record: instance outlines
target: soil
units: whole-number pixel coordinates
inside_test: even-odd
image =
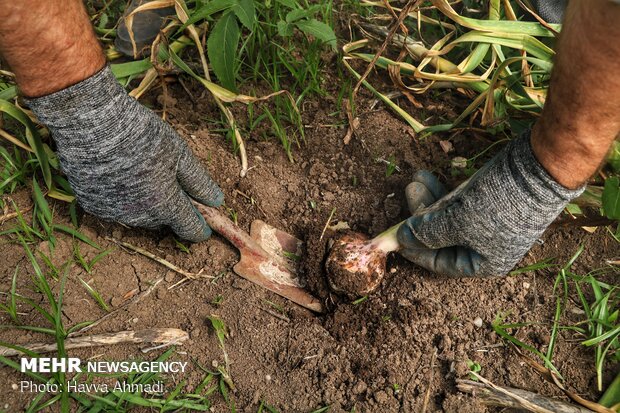
[[[174,357],[191,363],[189,374],[169,376],[168,390],[184,380],[191,389],[205,377],[203,369],[223,362],[222,352],[207,316],[216,315],[225,321],[229,334],[225,341],[236,391],[231,393],[240,412],[255,412],[262,399],[282,412],[308,412],[328,404],[333,412],[422,412],[463,412],[494,412],[472,397],[458,392],[454,380],[467,376],[469,359],[481,365],[481,374],[496,384],[522,388],[561,398],[561,393],[532,370],[490,327],[497,314],[506,314],[509,322],[532,322],[515,333],[518,338],[545,352],[555,307],[553,270],[542,270],[509,277],[480,279],[450,279],[430,274],[396,255],[389,256],[386,275],[378,290],[357,304],[330,291],[325,281],[324,262],[327,243],[335,234],[330,229],[320,238],[330,213],[335,208],[331,224],[346,223],[350,229],[374,236],[408,216],[403,192],[415,170],[424,168],[435,172],[452,188],[465,178],[462,173],[455,173],[450,161],[457,156],[472,157],[494,139],[479,133],[463,132],[421,137],[381,105],[371,110],[372,96],[361,90],[357,104],[361,127],[348,145],[343,144],[345,116],[336,113],[339,79],[327,77],[327,96],[309,99],[302,107],[307,140],[293,150],[294,162],[290,162],[277,139],[260,140],[253,134],[245,134],[251,169],[246,178],[239,178],[240,166],[229,141],[215,131],[210,119],[220,118],[216,107],[198,85],[185,78],[193,98],[178,83],[168,85],[167,118],[217,179],[226,195],[226,207],[235,212],[239,225],[247,231],[253,219],[261,219],[304,240],[306,247],[302,268],[309,288],[329,309],[319,316],[251,283],[231,272],[239,253],[217,234],[204,243],[188,245],[189,254],[178,247],[170,233],[127,228],[80,213],[80,231],[104,248],[115,249],[87,272],[74,264],[70,270],[64,298],[64,323],[70,325],[99,318],[105,314],[80,283],[79,277],[93,285],[112,309],[120,307],[131,296],[163,278],[152,294],[96,326],[91,333],[161,327],[183,328],[190,336]],[[603,227],[590,233],[578,227],[549,229],[541,242],[526,255],[520,267],[551,257],[564,264],[583,243],[585,249],[572,267],[580,275],[605,265],[605,260],[620,257],[620,248]],[[598,399],[592,351],[580,345],[573,332],[562,329],[553,360],[570,388],[587,399]],[[17,292],[41,301],[31,284],[32,269],[21,247],[5,236],[1,237],[0,290],[7,292],[17,270]],[[13,386],[25,378],[6,366],[0,369],[0,410],[20,412],[36,394],[18,392]],[[73,357],[113,360],[156,357],[162,350],[143,354],[137,344],[71,351]],[[217,277],[189,281],[169,290],[183,277],[148,258],[118,246],[111,238],[138,246],[169,261],[187,271]],[[75,241],[60,233],[52,252],[47,241],[30,247],[49,254],[57,266],[72,258]],[[444,92],[431,101],[420,98],[430,123],[453,111],[454,97]],[[50,340],[35,332],[5,329],[0,330],[0,341],[21,344]],[[572,325],[581,318],[577,304],[569,299],[561,323]],[[70,225],[68,206],[53,202],[55,221]],[[22,210],[32,205],[27,188],[11,196]],[[41,317],[31,310],[19,317],[24,324],[45,325]],[[223,398],[213,395],[215,413],[228,411]],[[158,88],[148,96],[154,109],[161,112]],[[98,251],[80,242],[80,252],[91,260]],[[400,169],[386,174],[386,164],[378,159],[392,160]],[[608,384],[614,372],[609,366],[603,374]],[[235,113],[243,123],[244,107],[235,107]],[[16,225],[15,220],[0,224],[0,231]],[[274,306],[282,309],[286,317],[274,317]],[[453,144],[449,153],[443,150],[445,139]],[[0,324],[11,324],[7,316],[2,314]]]

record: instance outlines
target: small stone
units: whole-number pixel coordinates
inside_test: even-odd
[[[473,322],[474,326],[478,328],[481,328],[483,326],[483,322],[482,318],[478,317],[476,317]]]
[[[469,370],[470,370],[466,362],[464,361],[458,361],[455,365],[454,371],[455,371],[457,377],[462,377],[468,374]]]
[[[272,378],[271,375],[267,374],[266,376],[265,374],[265,378],[267,382],[270,382]]]
[[[398,305],[402,307],[409,307],[412,305],[410,301],[408,299],[404,298],[399,298],[398,301]]]
[[[17,390],[18,389],[18,385],[15,383],[14,382],[11,386],[13,390]]]
[[[461,169],[465,169],[467,166],[467,159],[463,157],[456,157],[452,159],[451,164],[453,168]]]
[[[122,233],[123,232],[119,229],[114,229],[112,233],[112,237],[117,240],[121,240],[123,236]]]
[[[134,324],[137,324],[139,320],[137,317],[135,318],[134,318],[130,321]]]
[[[385,391],[381,390],[374,394],[374,397],[377,402],[381,404],[386,403],[388,400],[388,395]]]
[[[176,273],[171,270],[168,270],[164,278],[166,282],[170,282],[174,281],[176,277]]]
[[[440,140],[439,143],[442,149],[445,153],[448,153],[454,150],[453,144],[449,141],[445,140]]]
[[[524,281],[523,284],[523,288],[525,289],[529,289],[530,287],[530,283],[526,281]]]
[[[213,360],[212,363],[212,367],[217,368],[218,366],[219,365],[217,360]]]
[[[397,269],[395,268],[391,268],[390,270],[390,274],[391,273],[393,274],[397,272]]]
[[[360,381],[356,383],[352,389],[352,393],[356,395],[357,395],[361,394],[367,390],[367,386],[365,382],[364,381]]]

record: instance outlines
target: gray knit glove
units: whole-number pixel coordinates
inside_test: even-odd
[[[148,109],[129,96],[116,80],[108,66],[93,76],[77,84],[47,96],[26,100],[41,122],[48,126],[56,143],[59,160],[79,203],[84,210],[105,220],[116,221],[127,225],[152,229],[168,226],[180,237],[195,242],[209,238],[211,231],[200,214],[193,206],[189,197],[207,205],[218,206],[223,203],[223,194],[186,144],[172,128]]]
[[[433,272],[454,277],[504,275],[514,267],[562,210],[568,202],[582,193],[584,188],[569,190],[557,183],[534,157],[528,134],[511,142],[472,177],[448,195],[444,196],[445,191],[436,178],[426,171],[416,174],[414,182],[406,189],[413,215],[398,231],[398,239],[402,247],[401,254],[411,261]],[[426,207],[439,198],[438,202]]]

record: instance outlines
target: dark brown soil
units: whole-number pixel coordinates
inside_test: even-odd
[[[217,234],[205,243],[189,245],[190,254],[180,250],[170,235],[128,228],[80,215],[81,231],[103,247],[116,249],[87,273],[76,265],[71,268],[66,289],[64,313],[66,326],[105,315],[79,282],[80,277],[94,286],[113,309],[123,304],[130,292],[143,290],[160,277],[164,280],[149,297],[100,324],[92,333],[156,327],[176,327],[189,332],[190,338],[175,356],[193,365],[187,375],[169,377],[172,384],[185,380],[192,389],[205,375],[198,365],[210,368],[214,362],[222,362],[222,353],[207,317],[214,314],[224,319],[231,335],[225,340],[236,390],[232,395],[240,412],[255,412],[262,399],[283,412],[307,412],[329,404],[334,412],[419,412],[427,399],[427,412],[483,412],[487,409],[455,389],[455,378],[466,376],[468,359],[481,364],[481,374],[493,382],[561,397],[560,392],[527,366],[490,328],[497,314],[507,314],[509,322],[534,322],[516,333],[517,337],[545,351],[555,307],[553,288],[555,273],[549,270],[493,279],[450,279],[432,275],[395,255],[388,257],[387,274],[378,290],[357,305],[330,292],[324,278],[326,243],[332,233],[318,240],[332,209],[336,208],[332,224],[345,221],[351,229],[374,236],[407,216],[403,191],[414,171],[423,168],[436,172],[452,187],[465,177],[452,174],[451,159],[457,156],[471,157],[489,144],[493,138],[467,132],[420,138],[403,122],[381,106],[369,111],[372,98],[362,92],[357,105],[361,127],[349,145],[343,145],[343,113],[335,116],[338,79],[327,81],[328,95],[303,104],[307,141],[293,151],[295,162],[290,163],[277,139],[260,140],[246,133],[250,171],[246,178],[239,178],[239,162],[226,138],[216,133],[208,119],[220,118],[212,101],[194,84],[194,104],[178,84],[169,86],[168,118],[225,190],[227,207],[237,214],[239,225],[247,230],[253,219],[261,219],[306,241],[305,270],[309,288],[330,308],[326,315],[317,316],[235,275],[231,268],[238,260],[238,252]],[[562,264],[583,244],[586,248],[572,269],[580,275],[605,265],[605,260],[620,257],[620,248],[603,227],[589,233],[578,227],[547,231],[543,243],[531,249],[521,266],[554,256]],[[561,330],[554,361],[570,388],[588,399],[597,399],[593,352],[581,346],[571,330]],[[18,272],[17,292],[41,300],[31,285],[32,269],[21,247],[7,235],[0,238],[0,291],[8,291],[13,273]],[[107,236],[139,246],[193,273],[201,270],[217,279],[189,281],[174,289],[167,289],[182,278],[149,259],[116,246]],[[20,412],[35,394],[21,393],[11,387],[24,378],[5,366],[0,369],[0,410]],[[114,360],[155,357],[154,353],[142,354],[135,344],[70,352],[74,357]],[[50,339],[34,332],[1,329],[0,341],[21,344]],[[434,102],[424,102],[431,123],[452,110],[450,95],[439,94]],[[52,254],[54,263],[61,264],[72,257],[74,240],[60,234]],[[569,300],[561,323],[572,325],[581,318],[576,303]],[[32,205],[26,188],[12,197],[22,210]],[[70,223],[66,205],[54,203],[56,221]],[[37,313],[30,311],[20,317],[24,324],[45,325]],[[385,163],[376,160],[392,158],[401,170],[387,177]],[[284,308],[287,318],[274,317],[270,302]],[[446,154],[438,142],[449,138],[455,148]],[[213,412],[226,412],[225,403],[217,395]],[[81,252],[91,259],[97,251],[80,243]],[[43,242],[31,248],[49,253],[49,243]],[[0,224],[0,231],[15,226],[14,220]],[[10,324],[7,316],[0,314],[0,324]],[[605,370],[605,384],[614,372]],[[242,120],[243,107],[235,110]]]

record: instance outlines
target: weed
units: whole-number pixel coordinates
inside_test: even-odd
[[[181,392],[186,383],[182,382],[164,398],[156,395],[149,396],[138,393],[111,390],[106,393],[93,393],[73,391],[66,384],[80,381],[85,375],[86,382],[90,382],[96,377],[114,379],[127,385],[156,383],[167,380],[157,373],[101,374],[93,373],[80,373],[69,379],[62,371],[46,375],[27,371],[23,373],[36,382],[57,385],[60,391],[56,394],[38,392],[25,410],[31,412],[50,409],[65,412],[73,411],[108,412],[125,412],[137,407],[156,409],[161,412],[176,411],[209,411],[211,404],[208,397],[217,390],[217,386],[207,387],[215,377],[210,373],[191,393]],[[67,336],[87,323],[79,323],[68,329],[63,323],[62,311],[65,286],[70,267],[70,262],[55,271],[60,274],[58,282],[58,293],[54,294],[46,276],[23,237],[18,232],[18,238],[35,273],[32,279],[34,290],[43,295],[43,301],[29,299],[18,294],[16,290],[17,270],[14,276],[8,302],[2,305],[0,309],[10,315],[15,325],[1,327],[6,328],[12,327],[47,334],[55,338],[58,358],[68,358],[64,343]],[[17,302],[21,302],[40,314],[50,327],[42,327],[21,325],[17,316]],[[17,350],[29,357],[40,357],[40,355],[25,348],[7,343],[0,343],[4,347]],[[0,363],[21,373],[21,365],[6,357],[0,356]],[[175,348],[170,348],[155,361],[166,361],[173,353]],[[92,293],[93,289],[80,279]],[[58,409],[52,406],[59,404]]]
[[[533,271],[537,271],[545,269],[558,267],[553,261],[554,259],[553,257],[549,257],[530,265],[516,269],[510,272],[510,275],[516,275],[525,273]]]
[[[223,303],[224,297],[221,295],[217,295],[212,301],[211,299],[211,304],[217,306],[221,305]]]
[[[482,368],[480,364],[471,360],[467,360],[467,365],[471,372],[475,373],[479,373],[480,372]],[[469,375],[470,379],[474,381],[478,381],[478,379],[475,375],[470,373]]]
[[[224,366],[219,365],[217,369],[221,377],[220,386],[222,393],[227,401],[229,402],[226,389],[226,386],[234,390],[234,384],[230,375],[230,364],[225,345],[225,339],[228,335],[224,322],[219,317],[212,315],[207,318],[210,320],[211,324],[214,329],[221,349],[224,357]]]
[[[366,295],[364,296],[359,298],[351,302],[351,304],[356,305],[358,305],[362,303],[368,299],[368,296]]]
[[[85,281],[81,278],[77,277],[81,283],[85,288],[89,294],[98,304],[104,311],[109,312],[110,310],[109,306],[107,304],[98,291]]]
[[[257,411],[257,413],[264,413],[265,411],[271,413],[279,413],[279,411],[265,402],[264,400],[261,400],[261,402]]]
[[[569,329],[583,335],[582,345],[594,348],[594,364],[599,392],[603,390],[602,373],[606,361],[615,362],[620,361],[620,324],[618,319],[620,314],[620,295],[618,287],[601,282],[597,277],[605,272],[616,270],[610,268],[592,272],[584,276],[579,276],[572,271],[571,267],[583,251],[585,247],[581,246],[566,264],[559,270],[554,283],[555,308],[549,343],[545,353],[519,340],[510,333],[510,329],[525,327],[531,323],[504,324],[505,315],[499,314],[491,325],[496,333],[506,340],[521,348],[534,354],[542,360],[547,368],[561,378],[559,371],[553,364],[553,359],[559,336],[560,329]],[[570,287],[574,288],[584,313],[584,320],[572,326],[562,326],[560,322],[568,299]],[[594,296],[592,301],[588,299],[590,292]]]
[[[232,220],[235,225],[238,225],[238,212],[232,208],[226,207],[225,205],[225,207],[227,210],[231,220]]]
[[[283,306],[269,300],[264,299],[263,302],[264,302],[268,305],[273,308],[278,312],[284,315],[286,315],[286,312],[284,307]]]
[[[386,163],[386,170],[385,174],[386,178],[391,176],[394,172],[399,171],[400,171],[400,169],[395,162],[395,159],[393,155],[391,155],[388,160],[385,160],[381,158],[379,160],[385,163]]]
[[[602,388],[602,374],[605,361],[610,359],[616,362],[620,361],[620,322],[618,318],[620,311],[620,294],[617,286],[611,286],[597,280],[591,273],[584,277],[574,277],[576,290],[586,319],[575,328],[586,338],[582,344],[595,350],[595,367],[597,375],[597,386],[600,392]],[[594,301],[590,302],[587,298],[582,285],[589,287],[594,296]]]
[[[19,324],[17,308],[17,300],[16,293],[17,275],[19,270],[19,266],[17,266],[13,276],[11,284],[11,288],[7,296],[7,304],[0,304],[0,311],[3,311],[9,315],[11,319],[15,324]]]
[[[115,249],[109,248],[100,252],[94,257],[89,261],[83,256],[80,250],[79,243],[74,243],[74,252],[73,256],[86,272],[89,274],[91,273],[95,264],[102,259],[108,255]]]
[[[189,248],[175,237],[174,240],[176,248],[177,248],[181,251],[187,254],[190,254],[191,252]]]

